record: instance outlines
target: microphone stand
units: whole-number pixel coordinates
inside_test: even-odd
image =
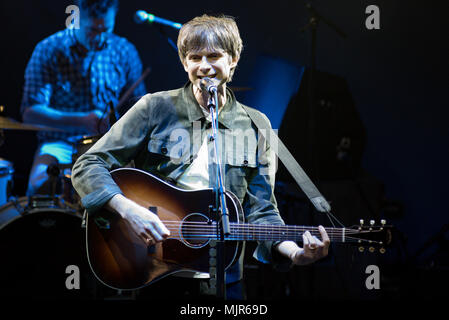
[[[315,151],[316,145],[315,136],[317,131],[316,124],[316,112],[315,108],[316,104],[315,99],[315,90],[316,82],[315,78],[316,70],[316,55],[317,31],[318,23],[322,21],[335,31],[338,34],[343,38],[346,38],[346,34],[342,31],[332,22],[317,12],[309,2],[305,5],[310,14],[309,24],[300,29],[301,33],[310,27],[311,31],[311,64],[308,82],[308,93],[309,115],[309,124],[308,128],[309,138],[309,142],[311,173],[310,175],[312,180],[319,179],[319,169],[317,163],[317,155]]]
[[[177,45],[174,42],[166,33],[162,26],[159,26],[158,30],[163,37],[165,37],[169,44],[175,51],[175,52],[179,52],[178,51]]]
[[[208,106],[212,119],[212,136],[214,151],[216,162],[216,182],[214,186],[215,202],[215,206],[214,210],[217,218],[217,230],[216,253],[216,294],[217,298],[226,300],[226,290],[225,263],[225,237],[231,234],[230,229],[229,218],[226,203],[221,163],[220,158],[221,153],[219,152],[218,143],[218,95],[216,87],[211,87]]]
[[[343,38],[346,38],[346,34],[339,29],[336,25],[317,12],[309,2],[305,5],[310,14],[309,23],[299,30],[301,33],[310,27],[311,31],[311,63],[308,81],[308,97],[309,117],[308,136],[310,160],[310,168],[311,170],[310,175],[311,181],[315,180],[318,182],[320,177],[317,154],[315,150],[317,145],[316,140],[316,133],[318,132],[315,119],[316,119],[316,110],[315,91],[316,81],[315,77],[316,71],[316,54],[317,32],[317,28],[320,21],[322,21],[326,24]],[[313,292],[313,285],[309,280],[308,285],[309,292]],[[308,279],[312,279],[314,271],[315,270],[311,269]],[[328,216],[332,223],[332,221],[328,212]],[[311,210],[308,211],[312,214]],[[311,217],[312,221],[313,217]]]

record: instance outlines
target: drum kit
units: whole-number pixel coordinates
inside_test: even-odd
[[[82,208],[80,199],[70,182],[70,170],[58,170],[58,176],[63,186],[61,194],[28,196],[16,197],[12,195],[12,187],[14,172],[14,164],[6,159],[0,158],[0,254],[2,258],[0,277],[1,296],[14,297],[70,297],[91,296],[95,286],[88,266],[85,248],[84,231],[82,227]],[[3,130],[19,130],[48,131],[61,130],[49,127],[21,123],[10,118],[0,116],[0,133],[4,140]],[[82,290],[69,290],[66,286],[66,280],[69,275],[64,272],[69,265],[76,265],[81,271],[81,286],[90,291]],[[74,142],[74,152],[72,164],[100,138],[98,136],[80,138]]]

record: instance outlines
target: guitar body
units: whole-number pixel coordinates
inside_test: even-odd
[[[111,175],[126,197],[157,214],[161,221],[168,225],[175,226],[175,231],[169,228],[171,235],[168,239],[151,247],[133,231],[127,221],[118,214],[104,209],[100,210],[93,215],[87,217],[86,229],[88,260],[91,268],[97,278],[106,285],[115,289],[138,289],[179,271],[188,270],[202,272],[209,272],[209,258],[210,240],[193,240],[189,235],[189,222],[210,222],[209,215],[211,219],[215,218],[215,213],[209,213],[210,205],[214,204],[215,197],[212,189],[206,189],[193,191],[179,189],[152,175],[137,169],[123,168],[112,171]],[[242,243],[238,241],[225,241],[225,263],[226,269],[232,265],[240,254],[242,249]],[[237,198],[231,192],[226,192],[226,201],[230,222],[238,222],[242,209]]]

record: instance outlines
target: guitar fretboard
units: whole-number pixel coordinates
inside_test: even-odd
[[[245,224],[247,223],[230,223],[231,234],[224,237],[226,240],[247,241],[284,241],[289,240],[298,242],[302,242],[304,232],[309,231],[312,235],[317,237],[321,240],[322,236],[318,227],[305,226],[285,225]],[[176,221],[163,221],[167,226],[171,233],[170,238],[189,240],[193,240],[218,239],[217,226],[216,222],[193,222],[186,221],[182,222]],[[362,241],[377,242],[364,239],[363,235],[372,233],[372,230],[362,230],[350,228],[334,228],[326,227],[325,229],[330,240],[338,243]]]

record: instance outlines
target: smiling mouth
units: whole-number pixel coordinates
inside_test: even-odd
[[[215,73],[214,75],[204,76],[196,76],[200,79],[207,78],[214,79],[216,75]]]

